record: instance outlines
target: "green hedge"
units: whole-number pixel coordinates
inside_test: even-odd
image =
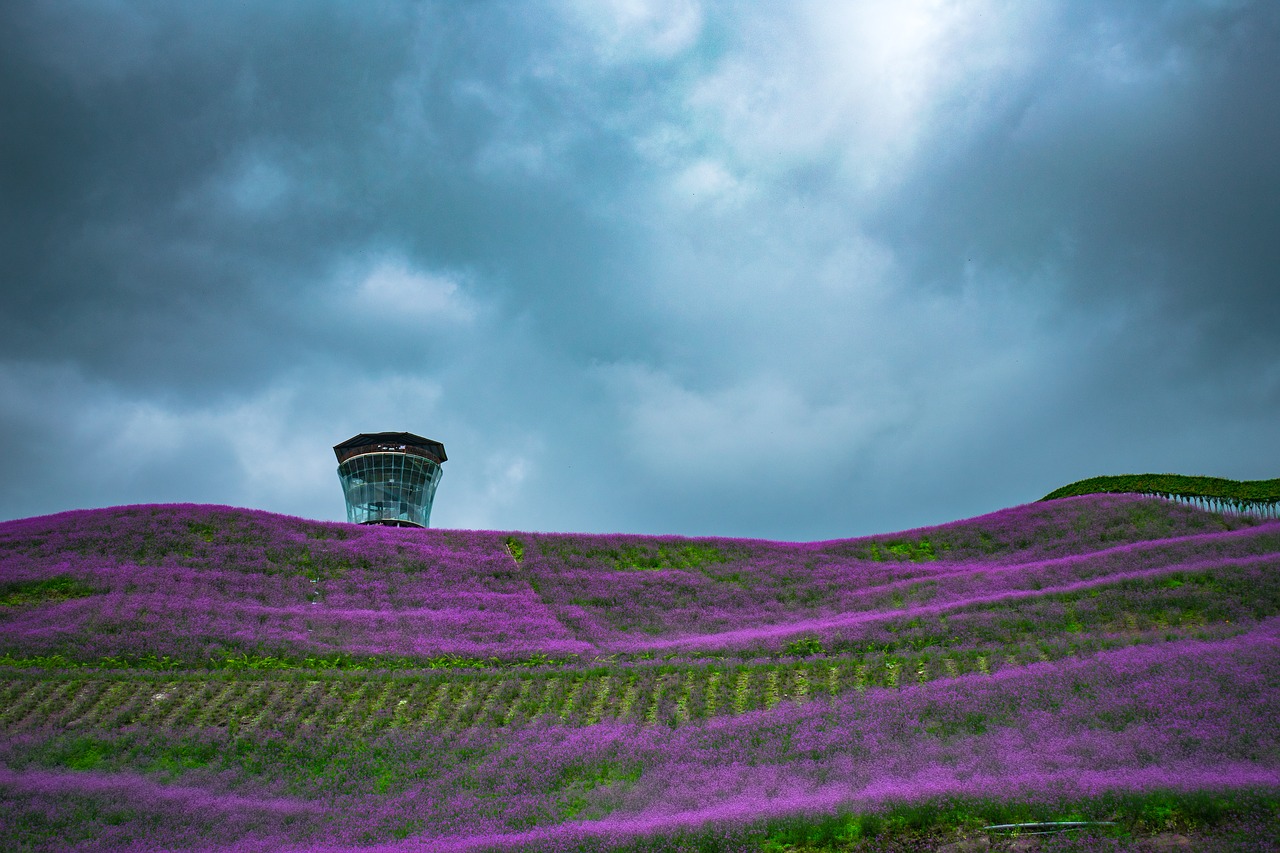
[[[1045,501],[1065,497],[1104,493],[1131,493],[1153,495],[1164,497],[1203,498],[1248,504],[1274,503],[1280,500],[1280,479],[1245,481],[1238,481],[1221,478],[1170,474],[1138,474],[1095,477],[1081,480],[1055,490],[1041,499]]]

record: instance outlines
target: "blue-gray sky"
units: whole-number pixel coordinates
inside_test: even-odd
[[[694,0],[466,3],[13,2],[0,4],[0,441],[5,453],[0,519],[145,501],[223,503],[331,520],[344,517],[331,446],[359,431],[410,430],[444,442],[450,456],[431,521],[438,527],[698,534],[812,540],[905,529],[1017,505],[1087,475],[1168,471],[1249,479],[1280,477],[1280,7],[1277,2],[998,2],[699,3]]]

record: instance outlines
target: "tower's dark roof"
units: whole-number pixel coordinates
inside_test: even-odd
[[[361,433],[334,446],[335,454],[340,462],[359,453],[384,451],[389,452],[405,452],[429,456],[442,463],[447,459],[444,446],[441,442],[405,432],[381,432],[368,434]]]

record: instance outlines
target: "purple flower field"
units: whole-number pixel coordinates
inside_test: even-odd
[[[1280,521],[1217,514],[1156,498],[1101,494],[1032,504],[952,524],[882,536],[804,544],[732,539],[398,529],[323,523],[219,506],[142,506],[67,513],[0,524],[0,824],[7,849],[140,851],[729,850],[995,849],[1148,850],[1189,843],[1204,849],[1275,850],[1280,824]],[[1058,820],[1109,822],[1059,834],[1010,838],[985,826]]]

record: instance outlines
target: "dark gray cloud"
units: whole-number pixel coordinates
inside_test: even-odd
[[[1021,87],[962,153],[915,177],[914,205],[895,208],[885,218],[888,238],[912,250],[920,278],[954,282],[966,263],[995,267],[1027,283],[1050,267],[1072,303],[1088,311],[1100,303],[1138,302],[1162,315],[1149,329],[1160,338],[1175,329],[1202,339],[1207,357],[1229,357],[1247,342],[1250,358],[1275,355],[1280,343],[1280,292],[1274,275],[1280,264],[1280,203],[1274,191],[1280,183],[1280,113],[1273,106],[1280,75],[1280,11],[1272,6],[1175,4],[1154,15],[1147,9],[1073,22],[1074,37],[1061,40],[1052,59]]]
[[[130,502],[185,500],[236,504],[329,519],[342,514],[328,446],[359,430],[410,429],[445,441],[450,455],[433,520],[440,526],[704,533],[798,539],[837,537],[935,523],[1027,501],[1080,476],[1150,470],[1270,478],[1280,464],[1273,435],[1280,404],[1279,228],[1280,15],[1270,3],[1036,4],[718,4],[656,0],[613,4],[5,4],[0,23],[0,254],[6,262],[0,330],[0,437],[10,454],[0,518]]]

